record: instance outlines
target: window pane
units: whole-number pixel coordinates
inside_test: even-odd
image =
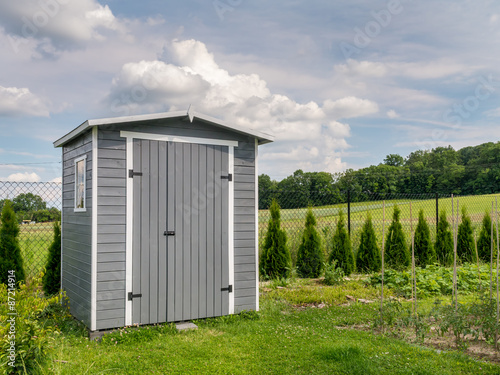
[[[85,160],[81,160],[76,163],[76,177],[75,175],[76,180],[75,203],[75,208],[85,208]]]

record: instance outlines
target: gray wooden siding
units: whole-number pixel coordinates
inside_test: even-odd
[[[125,139],[119,137],[119,131],[98,129],[98,164],[97,177],[98,193],[97,268],[97,279],[98,283],[97,298],[97,309],[96,329],[103,329],[125,326],[125,272],[126,240],[126,146]]]
[[[175,135],[191,137],[201,137],[239,141],[239,147],[235,149],[234,168],[234,194],[235,198],[234,221],[235,281],[234,285],[235,301],[235,312],[256,308],[255,239],[255,164],[254,156],[255,148],[254,139],[196,121],[192,123],[178,120],[165,120],[147,124],[131,125],[119,124],[99,127],[98,138],[98,203],[97,316],[97,329],[120,327],[125,324],[125,259],[126,183],[127,179],[126,162],[126,140],[120,136],[120,130],[146,133]],[[90,284],[90,270],[88,278]],[[89,194],[87,200],[91,199]],[[90,305],[90,294],[88,300]]]
[[[91,239],[92,199],[92,136],[90,131],[63,147],[63,203],[62,208],[63,212],[62,223],[63,228],[62,245],[62,285],[70,301],[70,312],[78,319],[90,327],[91,297]],[[75,159],[87,155],[86,166],[86,212],[74,212],[75,174]]]

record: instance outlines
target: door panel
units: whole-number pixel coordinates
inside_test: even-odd
[[[229,280],[228,248],[229,180],[220,178],[228,174],[228,147],[143,140],[134,140],[134,171],[143,175],[134,177],[133,260],[133,293],[143,295],[133,300],[133,323],[146,324],[168,321],[179,321],[227,314],[229,307],[228,292],[220,290],[227,287]],[[163,231],[176,231],[174,236],[165,236]]]

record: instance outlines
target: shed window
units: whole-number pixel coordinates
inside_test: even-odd
[[[86,157],[82,157],[75,160],[75,211],[86,211]]]

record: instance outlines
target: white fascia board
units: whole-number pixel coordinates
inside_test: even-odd
[[[157,141],[173,142],[184,143],[196,144],[213,145],[233,147],[238,147],[238,141],[204,138],[193,137],[177,136],[158,134],[125,131],[121,131],[120,136],[124,138],[152,140]]]
[[[91,250],[92,254],[91,259],[91,324],[90,331],[96,331],[97,313],[97,253],[98,239],[97,240],[98,203],[98,129],[93,127],[92,132],[92,221]]]
[[[274,141],[274,136],[252,129],[247,128],[236,125],[230,124],[225,123],[225,122],[207,115],[202,114],[191,110],[190,115],[193,118],[197,118],[204,121],[229,130],[238,132],[245,135],[250,135],[259,139],[259,144],[269,143]]]
[[[229,147],[228,173],[233,175],[233,180],[229,182],[228,189],[228,198],[229,202],[228,209],[228,227],[228,238],[229,273],[229,285],[233,285],[233,291],[229,295],[229,314],[234,314],[235,299],[234,298],[235,293],[234,276],[234,208],[234,146]]]

